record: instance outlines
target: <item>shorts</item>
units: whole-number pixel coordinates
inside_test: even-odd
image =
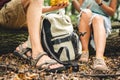
[[[26,22],[26,16],[24,11],[23,6],[21,2],[21,0],[11,0],[11,1],[7,3],[1,8],[0,13],[0,25],[5,27],[10,28],[18,29],[22,27],[23,27],[23,26]]]

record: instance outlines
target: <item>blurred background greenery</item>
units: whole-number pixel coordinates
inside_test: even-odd
[[[71,17],[72,23],[75,24],[78,22],[78,14],[79,14],[75,9],[72,4],[71,0],[69,0],[70,2],[69,6],[66,8],[65,9],[67,15]],[[117,10],[114,16],[111,17],[111,20],[114,21],[119,21],[120,23],[120,0],[118,0]],[[50,0],[44,0],[44,4],[45,6],[49,6],[50,4]]]

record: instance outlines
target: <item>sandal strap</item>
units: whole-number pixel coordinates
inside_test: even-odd
[[[21,44],[17,47],[19,47],[19,52],[23,54],[24,54],[29,51],[32,49],[30,48],[26,47],[28,48],[23,48],[22,44]]]
[[[42,66],[45,65],[45,69],[49,69],[49,66],[53,65],[58,63],[58,62],[52,59],[53,60],[48,60],[36,67],[39,69],[42,69]]]
[[[35,58],[37,59],[32,59],[31,61],[31,65],[34,66],[36,66],[37,63],[42,56],[47,55],[47,53],[46,52],[43,52],[39,53],[39,55]]]
[[[22,44],[21,44],[18,46],[19,50],[15,50],[14,53],[21,55],[21,57],[25,58],[26,59],[27,59],[32,57],[32,53],[31,56],[27,56],[26,52],[27,53],[29,51],[31,51],[31,48],[26,47],[28,48],[23,48]]]

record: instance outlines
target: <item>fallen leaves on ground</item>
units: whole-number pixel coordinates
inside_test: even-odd
[[[109,67],[110,71],[96,71],[92,68],[93,60],[93,56],[90,56],[89,62],[87,64],[83,63],[79,63],[78,61],[79,69],[78,71],[75,71],[73,67],[71,67],[65,71],[64,71],[60,73],[54,73],[44,72],[44,70],[38,70],[35,68],[31,67],[29,63],[25,60],[17,57],[15,56],[11,53],[7,54],[5,54],[0,56],[0,80],[29,80],[100,80],[104,79],[115,80],[120,79],[120,56],[115,56],[107,57],[105,58],[106,62]]]

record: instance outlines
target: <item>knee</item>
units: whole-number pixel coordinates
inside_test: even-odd
[[[27,0],[31,3],[30,4],[34,3],[32,4],[38,4],[38,5],[42,4],[43,0]]]
[[[100,27],[102,30],[104,27],[104,20],[102,16],[96,15],[92,20],[93,28],[99,28],[100,31]]]
[[[22,4],[24,5],[28,5],[33,3],[34,4],[42,4],[43,0],[21,0]]]
[[[90,9],[86,9],[84,10],[83,10],[81,18],[82,17],[86,19],[90,19],[92,15],[92,13]]]
[[[99,22],[103,21],[103,17],[98,15],[93,18],[93,22]]]
[[[29,5],[32,4],[30,5],[41,6],[43,4],[43,2],[42,4],[43,0],[21,0],[23,7],[25,11],[26,12],[28,8]]]

